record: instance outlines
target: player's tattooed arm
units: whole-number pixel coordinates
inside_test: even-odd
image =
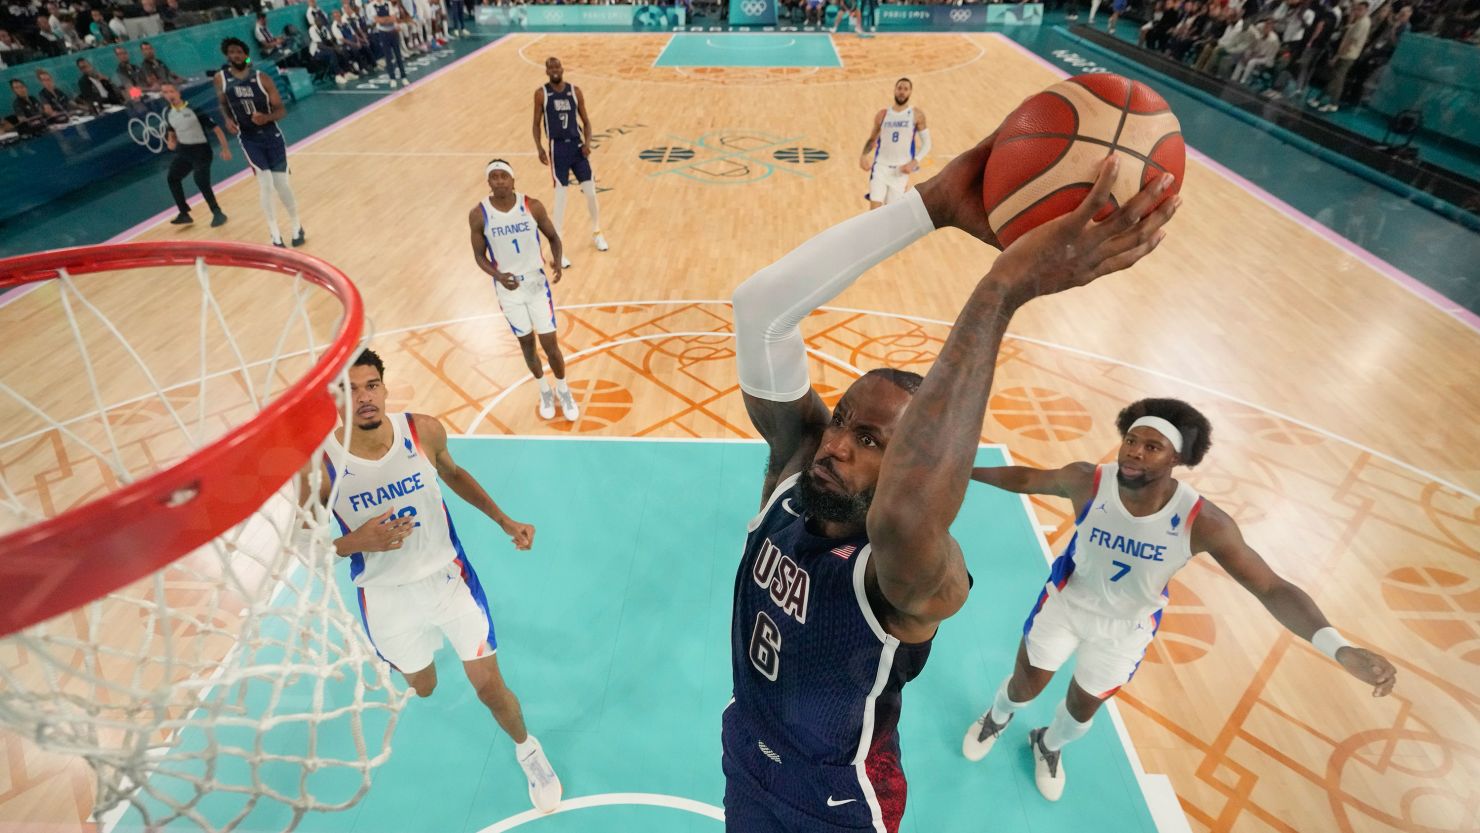
[[[1309,641],[1320,630],[1329,626],[1327,619],[1313,599],[1300,588],[1277,574],[1258,553],[1246,543],[1235,521],[1212,502],[1204,499],[1203,508],[1194,523],[1192,547],[1194,552],[1207,551],[1224,570],[1254,596],[1276,620],[1297,636]],[[1348,673],[1373,686],[1374,697],[1389,694],[1396,682],[1396,670],[1384,656],[1353,646],[1346,646],[1337,650],[1335,659]]]
[[[535,530],[533,526],[515,521],[506,514],[473,476],[454,461],[448,448],[445,426],[436,417],[420,414],[412,414],[423,450],[433,461],[440,479],[459,497],[497,523],[503,531],[511,537],[517,549],[526,550],[532,545]]]

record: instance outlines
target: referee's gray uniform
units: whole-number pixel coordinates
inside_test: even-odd
[[[195,183],[214,216],[225,218],[212,190],[210,171],[213,156],[207,133],[216,126],[207,115],[187,106],[180,108],[171,107],[165,112],[169,131],[174,133],[177,140],[176,155],[170,166],[167,177],[170,190],[179,211],[188,222],[189,208],[185,198],[182,182],[187,173],[193,172]]]

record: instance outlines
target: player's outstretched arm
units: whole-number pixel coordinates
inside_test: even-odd
[[[505,533],[509,535],[517,549],[524,550],[530,549],[535,531],[534,526],[515,521],[503,512],[497,504],[472,475],[455,463],[448,448],[445,426],[436,417],[420,414],[412,414],[423,451],[433,460],[439,477],[458,496],[496,522]]]
[[[1022,466],[976,467],[971,470],[971,480],[1014,493],[1051,495],[1071,499],[1077,507],[1089,499],[1093,484],[1095,465],[1085,462],[1075,462],[1058,469],[1048,470]]]
[[[1245,542],[1236,522],[1217,506],[1204,499],[1203,508],[1194,523],[1192,547],[1194,552],[1207,551],[1225,571],[1260,601],[1276,620],[1296,635],[1310,641],[1329,655],[1354,677],[1373,686],[1373,696],[1384,696],[1391,692],[1396,682],[1396,670],[1386,658],[1373,652],[1347,644],[1331,626],[1318,606],[1303,590],[1274,572],[1259,554]]]
[[[936,361],[906,409],[885,454],[867,525],[874,555],[869,564],[885,601],[913,628],[925,629],[953,614],[964,603],[968,582],[960,548],[949,533],[970,480],[997,355],[1008,322],[1019,306],[1036,297],[1083,285],[1102,275],[1128,267],[1155,247],[1178,202],[1164,198],[1171,176],[1153,183],[1100,223],[1092,217],[1109,204],[1117,166],[1107,158],[1088,197],[1079,208],[1024,235],[1004,251],[967,300]],[[935,226],[951,225],[991,241],[979,187],[994,136],[946,164],[940,173],[916,189]]]

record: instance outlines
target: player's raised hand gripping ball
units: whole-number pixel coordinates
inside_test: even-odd
[[[1004,247],[1035,227],[1072,211],[1088,197],[1107,154],[1115,154],[1121,166],[1109,202],[1094,218],[1102,220],[1164,174],[1172,174],[1171,195],[1180,190],[1186,160],[1179,122],[1163,98],[1146,85],[1113,74],[1101,73],[1075,76],[1023,101],[1005,120],[997,132],[983,176],[982,197],[990,227]]]

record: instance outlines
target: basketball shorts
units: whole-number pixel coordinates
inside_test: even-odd
[[[498,281],[494,282],[499,303],[514,334],[519,337],[535,334],[545,334],[556,332],[555,312],[551,288],[543,271],[519,276],[520,285],[517,290],[510,290]]]
[[[255,135],[239,134],[239,140],[245,157],[254,172],[289,172],[285,140],[280,132],[274,132]]]
[[[867,198],[871,203],[889,204],[902,199],[908,188],[908,174],[900,172],[899,166],[875,163],[871,171]]]
[[[588,159],[581,151],[581,143],[576,141],[558,141],[552,143],[550,156],[553,181],[556,187],[568,185],[573,172],[577,183],[583,183],[592,179],[592,170]]]
[[[1033,667],[1056,672],[1069,658],[1078,653],[1074,679],[1085,691],[1102,699],[1110,697],[1133,677],[1159,626],[1162,616],[1161,609],[1143,619],[1118,619],[1101,616],[1065,600],[1058,592],[1045,589],[1024,624],[1024,640],[1029,662]]]
[[[398,670],[407,673],[419,672],[432,664],[434,655],[445,639],[452,645],[460,660],[469,661],[494,654],[498,646],[487,601],[472,565],[460,554],[454,561],[426,578],[404,585],[359,587],[357,594],[366,633],[380,656]]]

